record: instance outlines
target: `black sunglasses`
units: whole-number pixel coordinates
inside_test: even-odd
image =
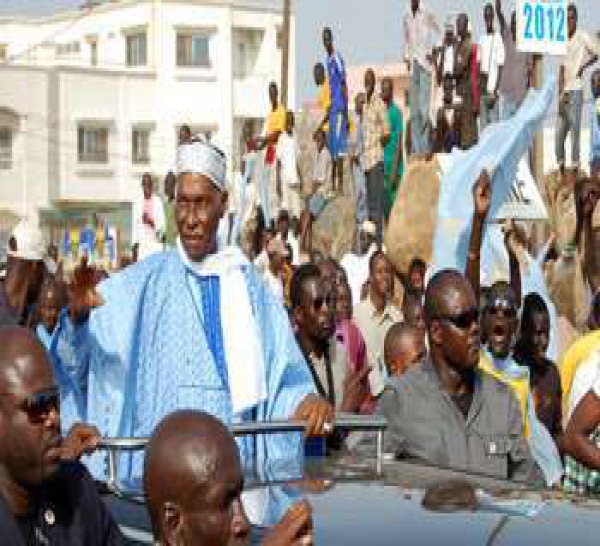
[[[332,303],[333,299],[331,295],[327,295],[329,296],[322,297],[318,297],[313,300],[313,308],[315,312],[319,311],[322,309],[325,304],[330,308],[332,307]]]
[[[441,320],[449,322],[457,328],[463,330],[470,328],[473,324],[479,321],[479,308],[473,307],[460,314],[456,315],[439,315],[437,318]]]
[[[517,311],[514,307],[502,306],[491,306],[493,307],[488,307],[487,312],[491,315],[498,317],[505,317],[510,319],[514,319],[517,315]]]
[[[16,406],[26,414],[31,424],[42,424],[53,410],[59,412],[60,408],[60,395],[58,389],[54,388],[47,390],[38,392],[28,396],[21,400]],[[1,394],[14,396],[13,393],[0,393]]]

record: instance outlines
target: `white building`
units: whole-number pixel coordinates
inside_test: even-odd
[[[129,237],[130,205],[140,191],[141,174],[151,172],[161,184],[165,174],[173,169],[179,126],[189,124],[193,132],[208,133],[234,160],[230,172],[238,165],[241,126],[246,119],[255,120],[257,129],[269,110],[268,82],[280,80],[283,0],[116,0],[44,18],[0,18],[0,208],[11,214],[39,215],[42,224],[56,233],[68,221],[85,223],[94,211],[103,213]],[[291,16],[289,106],[293,108],[295,83],[294,20]]]

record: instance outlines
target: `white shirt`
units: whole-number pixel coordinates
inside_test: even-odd
[[[359,329],[365,341],[366,346],[368,363],[372,370],[369,375],[369,380],[371,392],[374,396],[378,396],[383,390],[385,381],[385,368],[383,364],[383,355],[385,338],[389,329],[395,324],[402,321],[403,317],[400,309],[389,303],[387,305],[381,314],[378,314],[369,296],[367,298],[354,307],[353,315],[355,324]]]
[[[452,46],[444,46],[443,52],[442,73],[442,77],[446,75],[454,75],[455,48],[452,44]],[[441,87],[443,82],[440,82],[440,87]]]
[[[281,164],[281,182],[290,186],[296,186],[299,184],[298,173],[298,162],[300,155],[300,150],[294,135],[290,135],[286,132],[282,132],[279,137],[276,149],[276,158]]]
[[[313,182],[317,183],[324,184],[328,181],[329,176],[330,164],[330,156],[329,152],[325,146],[321,151],[317,153],[315,160],[313,171]]]
[[[415,60],[426,70],[431,71],[431,65],[426,57],[431,54],[434,44],[439,43],[439,35],[441,31],[438,20],[434,13],[430,10],[421,2],[419,9],[414,16],[410,7],[404,18],[405,57],[412,64]]]
[[[272,293],[279,302],[284,303],[284,290],[283,283],[280,277],[276,277],[271,271],[268,267],[264,273],[264,277],[265,281]]]
[[[355,307],[361,300],[361,294],[362,288],[368,279],[369,275],[369,262],[371,257],[376,250],[376,245],[372,245],[364,256],[359,256],[353,253],[346,254],[341,260],[340,265],[346,272],[352,296],[352,303]]]
[[[287,240],[283,241],[280,233],[277,234],[277,238],[285,244],[289,244],[291,248],[292,252],[292,265],[296,266],[300,266],[300,249],[298,240],[290,231],[287,236]]]
[[[132,219],[133,223],[132,244],[139,244],[138,253],[138,259],[141,260],[154,253],[163,250],[161,239],[165,229],[165,223],[164,208],[162,200],[157,194],[152,194],[152,217],[154,224],[154,229],[143,222],[144,204],[144,198],[142,194],[133,204],[133,215]]]
[[[592,56],[598,54],[599,49],[597,41],[586,32],[578,29],[573,36],[568,41],[566,55],[561,62],[565,72],[565,91],[573,91],[583,89],[583,81],[577,74],[579,70],[587,61]]]
[[[593,351],[578,367],[574,377],[567,406],[567,424],[570,419],[576,407],[587,393],[592,389],[600,398],[600,351]]]
[[[487,85],[487,92],[491,94],[495,91],[498,82],[499,68],[504,65],[505,59],[505,50],[503,40],[499,32],[495,32],[492,34],[486,34],[481,38],[480,47],[481,54],[480,65],[480,69],[483,74],[487,74],[488,78]]]
[[[268,269],[269,262],[268,255],[264,248],[256,258],[255,257],[254,263],[255,267],[259,270],[260,273],[264,275],[266,270]]]

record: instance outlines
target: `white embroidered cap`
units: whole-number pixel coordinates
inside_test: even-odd
[[[215,186],[221,191],[226,191],[226,158],[224,153],[217,147],[207,142],[193,142],[179,146],[177,156],[177,168],[178,174],[189,173],[203,175],[209,178]]]
[[[45,247],[42,233],[37,224],[24,219],[20,221],[14,229],[11,236],[14,240],[17,249],[11,250],[9,247],[8,255],[20,259],[30,261],[39,261],[43,260],[45,252]]]

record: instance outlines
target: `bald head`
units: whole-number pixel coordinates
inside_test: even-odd
[[[29,329],[22,327],[0,328],[0,392],[12,392],[21,390],[25,385],[30,384],[33,379],[40,376],[53,377],[52,369],[46,351],[34,333]]]
[[[166,417],[155,430],[147,447],[144,471],[144,486],[156,539],[163,540],[175,536],[184,544],[201,543],[226,544],[234,530],[232,519],[241,508],[239,497],[243,486],[243,482],[237,445],[226,427],[217,419],[205,413],[191,410],[176,412]],[[240,506],[231,510],[233,502]],[[215,516],[207,519],[208,514]]]
[[[478,364],[480,347],[479,330],[479,310],[474,293],[467,279],[459,272],[455,270],[443,270],[435,275],[428,284],[425,296],[425,320],[428,332],[430,353],[433,363],[439,370],[443,368],[457,374],[465,379],[472,374],[473,370]]]
[[[391,376],[396,376],[404,374],[410,367],[418,363],[424,358],[426,350],[423,331],[413,326],[406,323],[397,323],[390,328],[385,338],[384,347],[384,360],[389,372]]]
[[[472,289],[465,277],[458,270],[442,270],[433,277],[428,284],[425,296],[425,321],[428,326],[431,324],[432,320],[447,313],[447,310],[451,301],[456,298],[458,294],[462,294],[466,292],[472,295]]]
[[[5,479],[26,488],[36,487],[56,473],[60,460],[60,428],[59,399],[52,368],[45,350],[34,334],[29,329],[17,327],[0,329],[0,412],[0,462],[1,472]]]

